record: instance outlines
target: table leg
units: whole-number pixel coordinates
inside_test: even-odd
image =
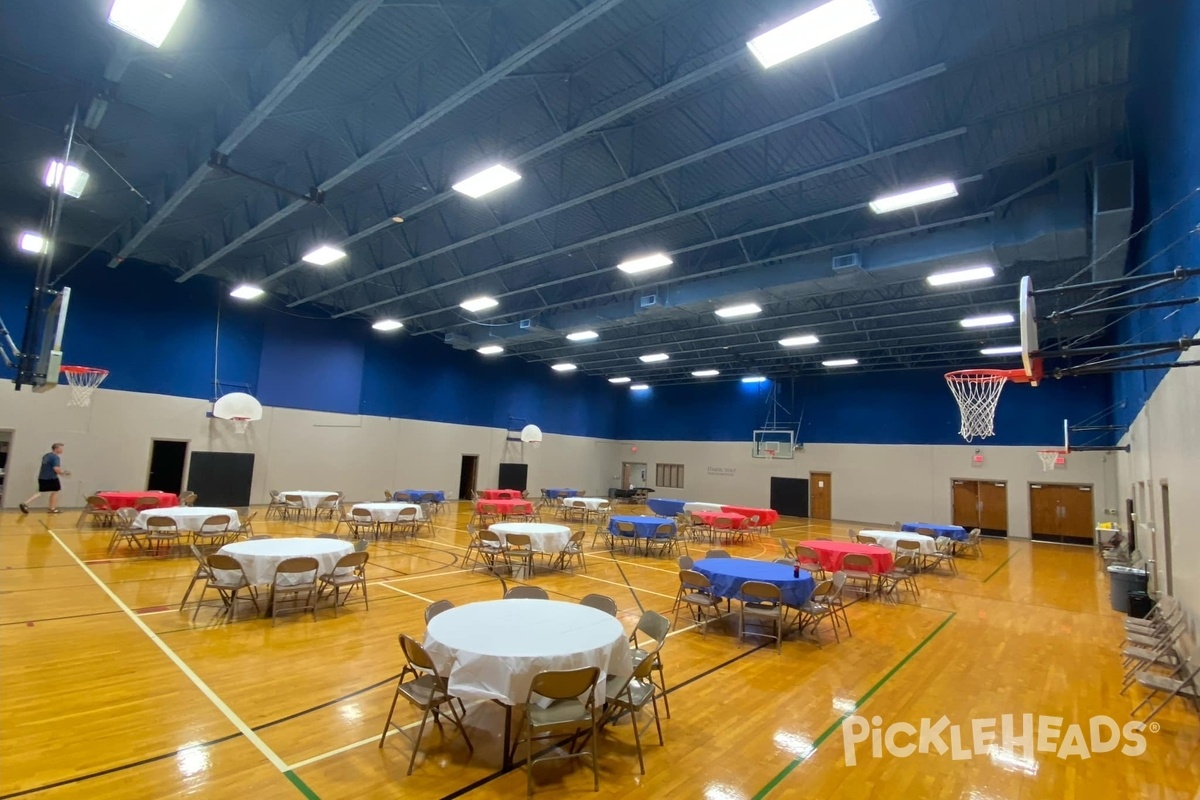
[[[512,768],[513,764],[513,754],[510,749],[511,731],[512,705],[504,704],[505,710],[505,717],[503,746],[502,769],[506,771]]]

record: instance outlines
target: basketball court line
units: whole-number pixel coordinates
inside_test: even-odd
[[[291,772],[285,763],[207,684],[153,631],[65,544],[55,531],[42,523],[46,531],[110,599],[195,686],[244,737],[303,794],[311,798],[317,797],[300,779]]]
[[[392,586],[385,582],[380,582],[373,585],[382,586],[396,592],[419,600],[428,604],[432,604],[434,601],[428,598]]]

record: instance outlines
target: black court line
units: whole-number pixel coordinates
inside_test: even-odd
[[[118,614],[124,614],[119,610],[105,612],[93,612],[84,614],[70,615],[46,618],[37,618],[26,620],[22,620],[11,622],[0,623],[0,627],[18,625],[28,625],[32,623],[56,621],[91,617]]]

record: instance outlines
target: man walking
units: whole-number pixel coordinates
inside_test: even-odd
[[[24,502],[19,504],[20,511],[24,514],[29,514],[29,504],[33,502],[43,493],[49,493],[49,506],[48,513],[56,514],[61,512],[57,507],[57,497],[61,487],[60,476],[65,476],[71,474],[61,467],[61,454],[64,447],[62,443],[54,443],[50,452],[43,456],[38,477],[39,490]]]

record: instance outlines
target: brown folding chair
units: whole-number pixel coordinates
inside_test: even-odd
[[[411,742],[413,750],[406,775],[412,774],[421,739],[429,717],[433,715],[435,723],[439,722],[439,707],[448,706],[450,714],[450,719],[462,734],[469,750],[473,753],[473,747],[462,720],[466,710],[459,699],[462,717],[454,704],[457,699],[448,692],[448,679],[440,675],[433,661],[423,647],[409,636],[400,633],[399,641],[407,663],[402,670],[379,743],[381,750],[391,727]],[[415,736],[410,736],[404,726],[394,723],[393,718],[397,702],[401,696],[422,711],[423,715]]]
[[[589,593],[580,600],[578,604],[602,611],[616,617],[618,613],[618,607],[616,602],[611,598],[604,595],[593,593]]]
[[[596,748],[597,712],[595,701],[595,688],[601,672],[598,667],[584,667],[567,671],[547,671],[534,676],[524,708],[523,734],[516,744],[524,741],[527,746],[526,766],[527,782],[527,799],[533,795],[533,764],[542,761],[569,759],[590,756],[595,790],[599,789]],[[565,753],[559,748],[550,748],[543,752],[551,753],[536,758],[534,742],[571,734],[573,740],[582,732],[587,734],[587,748],[574,753],[570,748]],[[549,706],[544,705],[545,699],[550,701]]]
[[[712,594],[711,582],[706,576],[696,570],[681,570],[679,574],[681,585],[680,604],[676,609],[674,624],[677,625],[679,613],[685,605],[690,609],[694,620],[702,625],[702,635],[706,636],[709,619],[721,619],[720,598]]]
[[[778,652],[782,652],[782,642],[786,629],[787,615],[780,588],[774,584],[758,581],[745,581],[742,586],[740,592],[741,605],[739,619],[739,645],[747,633],[746,626],[747,620],[756,621],[768,621],[772,626],[772,633],[750,633],[759,636],[769,636],[775,640]]]
[[[311,612],[315,622],[316,612],[317,575],[320,565],[315,557],[296,557],[284,560],[277,567],[271,584],[270,603],[274,625],[281,614]],[[292,603],[291,607],[281,608],[280,603]]]
[[[518,585],[506,590],[503,599],[529,599],[548,600],[549,596],[545,589],[536,586],[522,585]]]
[[[75,524],[76,529],[80,528],[85,518],[89,518],[96,521],[99,525],[106,526],[112,524],[115,515],[115,511],[106,499],[95,495],[85,498],[86,504]]]
[[[206,591],[211,588],[217,591],[222,603],[221,615],[233,619],[236,614],[236,607],[239,591],[246,589],[258,615],[261,611],[257,601],[257,593],[255,587],[250,584],[240,563],[233,557],[215,552],[206,557],[207,576],[193,614],[194,621],[203,602]]]
[[[159,515],[152,515],[145,520],[145,531],[143,535],[147,547],[153,544],[157,553],[161,545],[166,544],[168,555],[173,547],[182,543],[182,535],[179,530],[176,522],[173,518]]]
[[[369,611],[369,605],[365,567],[369,559],[369,553],[365,551],[355,551],[341,557],[331,572],[319,577],[319,587],[316,600],[318,604],[325,592],[331,589],[333,593],[333,606],[336,619],[339,604],[344,605],[355,587],[361,587],[365,607]],[[345,597],[340,596],[343,588],[345,589]]]
[[[453,601],[442,599],[432,603],[425,609],[424,618],[426,624],[437,615],[454,607]]]

